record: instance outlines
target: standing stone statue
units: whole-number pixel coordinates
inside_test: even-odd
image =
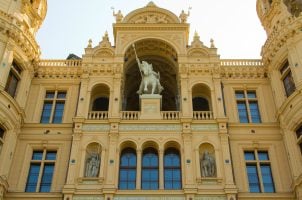
[[[202,158],[200,160],[201,171],[202,177],[215,177],[216,175],[216,169],[215,158],[209,154],[210,153],[206,150],[203,154]]]
[[[159,94],[162,92],[163,88],[160,83],[160,76],[159,72],[157,73],[153,70],[153,66],[147,62],[145,61],[140,62],[140,61],[137,56],[134,45],[133,43],[134,52],[135,50],[136,59],[142,79],[139,89],[137,92],[139,95],[146,94]],[[148,86],[151,86],[151,88],[148,88]]]
[[[99,172],[100,163],[100,159],[98,154],[96,153],[92,153],[88,158],[86,161],[86,164],[85,177],[97,177]]]

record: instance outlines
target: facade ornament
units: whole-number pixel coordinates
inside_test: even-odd
[[[186,14],[184,10],[182,10],[180,16],[179,17],[181,21],[181,23],[186,23],[187,21],[188,16],[189,18],[191,7],[189,7],[188,11]]]
[[[164,88],[161,86],[160,81],[160,75],[158,71],[157,73],[153,70],[153,66],[147,62],[145,61],[140,62],[140,61],[137,55],[134,44],[132,45],[136,56],[136,60],[138,64],[139,70],[142,78],[139,89],[137,92],[139,95],[146,94],[160,94]],[[151,90],[147,87],[150,85],[151,85]]]
[[[211,46],[209,47],[214,48],[215,48],[214,40],[211,38],[210,40]]]
[[[284,3],[287,7],[288,12],[290,12],[293,16],[298,17],[300,14],[302,10],[302,0],[283,0]]]
[[[92,152],[88,158],[87,157],[86,164],[85,177],[97,177],[99,172],[100,162],[99,154],[98,154],[94,152],[93,154]]]
[[[215,158],[211,155],[209,153],[206,149],[203,154],[201,159],[200,160],[201,171],[202,177],[215,177],[216,173],[216,169]]]
[[[113,7],[112,6],[113,14],[114,18],[115,16],[116,22],[117,23],[121,23],[123,19],[123,13],[122,15],[121,10],[117,10],[119,11],[116,13],[115,12]]]
[[[88,43],[87,48],[92,48],[92,39],[89,39]]]

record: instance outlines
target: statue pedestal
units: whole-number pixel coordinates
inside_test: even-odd
[[[161,104],[162,96],[158,94],[142,94],[144,95],[140,95],[140,104],[141,112],[140,119],[159,119],[163,118],[161,116],[160,110],[161,112]]]

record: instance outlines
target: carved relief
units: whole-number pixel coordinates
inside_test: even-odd
[[[283,0],[284,4],[286,5],[288,10],[293,16],[298,17],[300,14],[302,10],[302,0]]]

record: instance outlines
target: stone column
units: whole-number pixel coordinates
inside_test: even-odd
[[[88,88],[88,74],[84,74],[82,79],[81,82],[79,94],[78,106],[76,115],[77,117],[81,117],[86,118],[87,116],[86,109],[88,103],[88,108],[89,106],[90,97],[90,92],[89,94],[87,90]]]
[[[187,92],[190,90],[191,91],[188,84],[188,79],[187,74],[180,74],[181,93],[180,95],[181,99],[180,100],[182,109],[182,117],[185,118],[192,118],[192,110],[190,106],[191,105],[190,103],[191,99],[189,99],[191,95]]]
[[[182,159],[181,159],[183,164],[181,166],[185,168],[181,171],[185,174],[185,177],[183,177],[184,180],[182,181],[184,185],[183,184],[183,188],[193,188],[194,186],[193,175],[194,177],[194,169],[192,165],[193,164],[192,161],[193,157],[192,152],[192,136],[191,132],[190,123],[184,123],[183,126],[183,135],[182,133],[183,141],[183,150]]]
[[[215,78],[214,79],[214,91],[211,91],[212,96],[211,94],[213,109],[213,115],[219,118],[225,116],[224,112],[223,97],[221,86],[221,79]]]
[[[196,159],[195,163],[196,171],[196,176],[197,182],[201,181],[201,177],[200,166],[200,159],[199,152],[199,148],[195,148],[197,149],[194,149],[195,153],[195,161]]]
[[[104,170],[105,166],[105,161],[106,149],[103,148],[101,154],[101,160],[100,167],[99,178],[104,179],[104,174],[105,168]]]
[[[137,190],[141,189],[141,172],[142,166],[141,168],[142,162],[142,151],[141,149],[137,149],[136,154],[137,152],[137,169],[136,174],[137,172],[136,177],[136,189],[139,189]]]
[[[110,192],[113,190],[115,190],[116,180],[116,175],[117,171],[118,171],[116,167],[118,166],[118,160],[119,155],[117,152],[118,132],[118,123],[111,123],[111,126],[109,136],[108,155],[108,160],[109,162],[107,168],[107,172],[108,176],[106,176],[105,188]]]
[[[164,151],[163,149],[159,149],[158,154],[159,152],[159,189],[164,189],[164,161],[163,163],[164,155]]]
[[[229,136],[227,132],[227,128],[226,125],[227,119],[225,118],[219,118],[221,119],[217,119],[219,126],[219,132],[221,147],[222,156],[223,160],[221,164],[222,165],[217,167],[219,167],[223,166],[224,170],[225,180],[225,191],[228,196],[236,194],[238,192],[234,182],[234,177],[232,167],[231,157],[229,141]],[[217,168],[217,172],[219,171]]]
[[[119,69],[121,64],[116,64],[115,69],[116,72],[114,76],[113,83],[113,87],[111,92],[110,93],[110,112],[111,110],[110,117],[113,118],[119,118],[120,114],[120,102],[122,102],[121,97],[121,78],[122,76]]]

